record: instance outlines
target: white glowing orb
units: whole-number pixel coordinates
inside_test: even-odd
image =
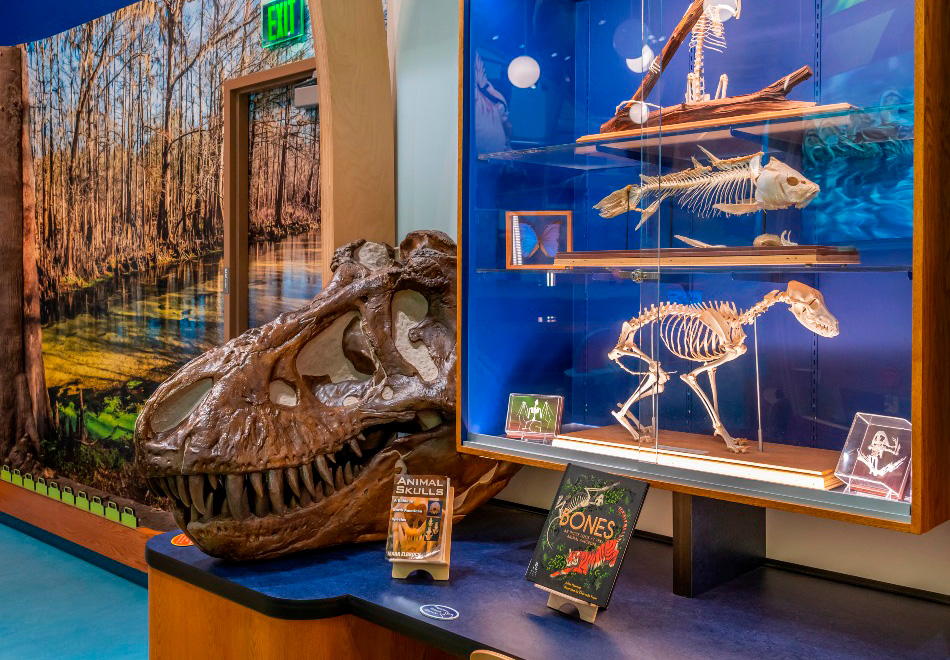
[[[534,58],[524,55],[515,58],[510,62],[507,73],[509,79],[514,86],[521,88],[529,88],[537,82],[540,76],[540,66]]]
[[[635,73],[643,73],[648,70],[654,58],[654,53],[648,45],[644,44],[642,48],[642,52],[641,57],[629,59],[625,60],[628,68]]]
[[[704,10],[710,17],[715,19],[720,22],[724,22],[734,17],[738,14],[741,0],[704,0]]]
[[[628,115],[633,123],[639,125],[647,121],[649,117],[650,112],[647,104],[641,101],[635,101],[629,106]]]

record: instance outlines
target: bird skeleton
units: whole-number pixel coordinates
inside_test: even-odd
[[[723,52],[727,47],[723,23],[720,19],[720,4],[708,4],[692,29],[689,44],[693,54],[693,70],[687,75],[686,104],[710,100],[709,95],[705,91],[704,67],[705,63],[705,50]],[[727,97],[728,78],[727,74],[721,74],[715,97],[718,99]],[[741,2],[738,2],[735,13],[731,15],[738,19],[741,12]]]
[[[838,322],[828,309],[820,291],[794,280],[789,282],[785,291],[775,290],[765,295],[761,301],[744,311],[739,311],[734,303],[717,301],[689,304],[666,302],[642,310],[639,315],[624,323],[616,346],[607,356],[630,374],[644,375],[635,392],[611,414],[640,442],[652,442],[652,429],[643,425],[631,411],[632,406],[641,399],[662,393],[671,376],[660,364],[638,346],[638,338],[641,331],[656,324],[663,344],[670,353],[686,360],[700,363],[699,367],[679,376],[699,397],[712,421],[713,433],[724,441],[728,449],[736,453],[745,453],[748,448],[748,440],[733,438],[723,424],[719,413],[716,374],[719,367],[743,355],[747,351],[744,326],[755,323],[758,317],[775,304],[782,303],[789,305],[789,310],[803,326],[822,337],[833,337],[838,335]],[[642,372],[630,370],[621,360],[631,356],[645,363],[647,369]],[[699,381],[702,373],[708,374],[710,394],[706,393]]]

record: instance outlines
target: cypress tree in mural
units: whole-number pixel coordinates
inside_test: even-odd
[[[0,50],[0,284],[0,416],[0,460],[15,467],[31,469],[36,466],[40,451],[39,440],[48,407],[45,396],[39,317],[39,293],[36,273],[35,226],[32,160],[29,138],[26,75],[20,48],[3,46]]]

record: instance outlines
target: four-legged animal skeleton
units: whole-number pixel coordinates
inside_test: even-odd
[[[695,304],[665,303],[643,310],[638,316],[623,324],[618,344],[607,356],[631,374],[644,376],[634,393],[612,414],[638,441],[652,441],[650,428],[644,427],[631,411],[631,407],[642,398],[660,394],[671,376],[653,359],[638,346],[637,339],[641,330],[656,323],[662,343],[674,355],[701,364],[695,369],[679,377],[699,396],[711,419],[715,436],[719,436],[734,453],[747,452],[747,441],[733,438],[725,428],[719,415],[716,372],[719,367],[746,353],[744,326],[751,324],[774,304],[785,303],[803,326],[824,338],[838,335],[838,321],[827,308],[820,292],[800,282],[790,280],[786,291],[773,290],[751,308],[740,312],[733,303],[713,302]],[[646,364],[646,372],[630,370],[620,361],[624,357],[635,357]],[[707,395],[699,382],[699,376],[704,373],[708,375],[711,396]]]

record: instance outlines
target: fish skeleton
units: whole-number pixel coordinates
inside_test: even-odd
[[[667,198],[677,198],[681,206],[701,217],[710,217],[716,210],[731,216],[752,213],[762,210],[778,210],[794,206],[800,209],[808,205],[820,191],[819,186],[776,158],[770,158],[766,165],[762,165],[763,152],[727,159],[720,159],[698,144],[700,150],[710,159],[710,165],[702,165],[694,156],[692,169],[654,177],[642,175],[640,185],[629,185],[607,196],[594,206],[600,213],[601,217],[610,218],[629,211],[638,211],[641,215],[637,230],[658,210],[660,204]],[[639,208],[640,201],[651,194],[657,197],[647,208]]]

